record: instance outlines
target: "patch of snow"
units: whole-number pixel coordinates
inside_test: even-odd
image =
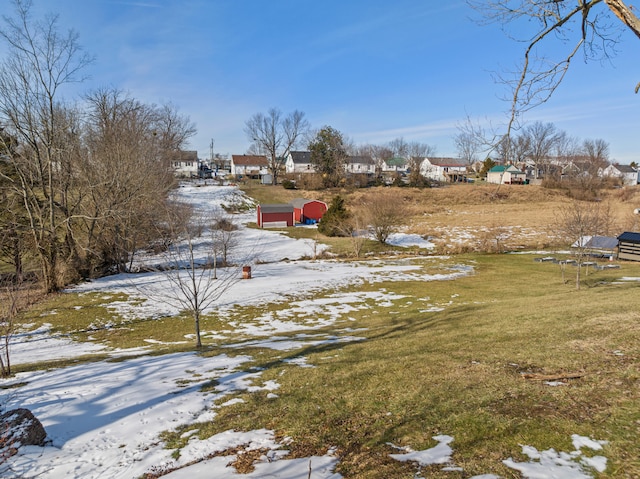
[[[435,464],[446,464],[450,462],[453,451],[449,444],[453,441],[453,437],[446,435],[439,435],[432,438],[438,442],[438,444],[432,448],[420,451],[412,451],[402,454],[390,454],[391,457],[399,461],[406,462],[408,461],[417,463],[424,466]]]

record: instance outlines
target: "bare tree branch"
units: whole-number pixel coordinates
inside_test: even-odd
[[[486,23],[498,23],[506,30],[510,27],[518,34],[509,36],[526,44],[522,63],[511,78],[499,75],[497,80],[510,86],[512,91],[510,117],[506,134],[510,135],[518,120],[520,114],[548,101],[563,80],[571,64],[578,52],[582,50],[585,60],[608,60],[614,56],[624,26],[628,27],[636,36],[640,37],[640,21],[629,6],[619,0],[578,0],[574,2],[565,0],[500,0],[484,1],[468,0],[469,4],[483,15]],[[562,52],[555,58],[545,52]]]
[[[284,166],[287,156],[300,139],[304,137],[309,129],[309,123],[304,117],[304,113],[296,110],[285,117],[279,109],[271,107],[266,114],[256,112],[245,124],[245,132],[248,138],[252,143],[252,151],[259,154],[263,154],[267,156],[269,170],[272,175],[272,183],[276,185],[280,171]]]

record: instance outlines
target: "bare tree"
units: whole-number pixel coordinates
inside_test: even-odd
[[[426,157],[433,156],[436,154],[436,148],[425,143],[417,142],[409,142],[406,146],[409,174],[409,186],[419,187],[425,185],[425,179],[422,175],[421,168],[422,163]]]
[[[217,268],[217,257],[219,253],[221,256],[221,265],[224,267],[229,266],[228,262],[229,256],[232,251],[237,244],[237,239],[238,227],[233,221],[230,216],[220,214],[214,217],[211,226],[211,230],[213,246],[214,264]]]
[[[389,141],[388,146],[391,150],[395,156],[406,158],[409,154],[408,150],[409,146],[407,142],[401,137],[399,137]]]
[[[88,193],[83,203],[84,212],[83,235],[86,240],[87,261],[89,269],[126,271],[137,249],[148,244],[157,232],[164,229],[161,223],[167,220],[157,213],[167,210],[169,192],[176,184],[167,159],[171,154],[182,147],[192,131],[188,120],[182,117],[170,106],[159,107],[144,104],[115,89],[101,89],[87,95],[86,100],[89,107],[85,129],[86,153],[80,167],[81,175]]]
[[[599,60],[613,57],[623,25],[627,27],[640,39],[640,21],[631,7],[621,0],[580,0],[573,2],[562,0],[494,0],[488,1],[468,0],[469,4],[483,15],[487,23],[498,23],[506,30],[513,26],[510,36],[526,45],[521,65],[510,79],[502,76],[498,79],[512,87],[511,106],[511,116],[507,132],[507,136],[520,114],[545,102],[551,97],[563,79],[573,59],[581,51],[585,60]],[[566,46],[565,50],[555,48],[558,38]],[[548,43],[547,51],[558,56],[541,54]],[[621,24],[614,20],[614,15]],[[636,93],[640,87],[638,82]]]
[[[402,223],[402,217],[398,213],[397,198],[393,195],[384,193],[374,196],[364,205],[368,212],[367,222],[372,235],[380,244],[386,244],[390,235],[397,231]]]
[[[0,302],[0,372],[3,378],[11,376],[10,343],[16,327],[15,321],[18,311],[16,292],[15,287],[5,287],[0,293],[2,299]]]
[[[609,154],[609,144],[605,141],[601,139],[592,140],[588,139],[583,141],[583,149],[585,156],[589,159],[596,171],[601,168],[608,166]]]
[[[266,114],[256,113],[245,123],[245,132],[248,138],[252,143],[251,147],[253,152],[267,155],[269,171],[272,175],[272,183],[275,185],[288,155],[300,139],[305,136],[309,126],[303,112],[296,110],[285,117],[278,108],[270,108]]]
[[[386,161],[393,158],[394,154],[388,145],[383,145],[365,144],[357,147],[354,152],[355,156],[365,156],[371,157],[374,162],[375,176],[379,180],[382,176]]]
[[[605,178],[600,173],[602,169],[608,166],[608,144],[602,140],[584,140],[580,146],[575,151],[575,155],[572,159],[573,169],[569,177],[574,185],[576,185],[583,196],[588,199],[590,194],[592,198],[597,197],[605,182]]]
[[[0,287],[0,375],[3,377],[8,377],[12,375],[11,364],[10,348],[13,336],[18,328],[18,315],[32,304],[33,296],[28,283],[20,282],[8,282]]]
[[[530,154],[530,147],[529,138],[525,135],[504,135],[500,141],[496,145],[495,152],[503,164],[509,164],[518,165],[523,163]]]
[[[171,103],[167,103],[160,106],[152,105],[148,108],[153,111],[153,134],[160,149],[164,152],[172,153],[181,149],[188,143],[189,139],[195,135],[197,131],[195,125],[188,116],[180,114],[177,107]]]
[[[556,228],[561,237],[573,245],[574,254],[577,269],[576,274],[576,289],[580,289],[581,277],[581,269],[588,252],[588,246],[587,241],[591,236],[602,235],[606,235],[611,227],[611,213],[608,204],[604,204],[599,202],[593,203],[574,200],[572,203],[561,208],[558,212],[556,219]]]
[[[0,261],[7,263],[13,268],[13,274],[16,282],[21,282],[23,278],[25,257],[31,248],[30,240],[29,225],[24,210],[22,202],[15,189],[0,174],[0,201],[4,210],[0,210]]]
[[[6,131],[18,141],[19,147],[8,155],[8,160],[17,179],[13,184],[22,197],[34,243],[41,265],[43,280],[48,291],[58,290],[62,283],[61,272],[63,242],[59,241],[68,219],[64,206],[62,175],[70,158],[63,132],[67,126],[59,92],[62,86],[82,79],[80,72],[92,59],[80,50],[77,33],[70,31],[64,36],[59,33],[56,16],[49,16],[40,22],[32,21],[30,14],[31,1],[25,0],[14,0],[16,18],[4,17],[5,26],[0,29],[0,37],[7,46],[7,53],[0,67],[0,120]]]
[[[467,150],[466,157],[461,155],[461,157],[471,161],[475,154],[484,156],[484,159],[491,156],[495,151],[505,135],[501,133],[488,121],[484,122],[476,121],[467,116],[464,122],[457,125],[458,133],[456,137],[456,145],[462,144],[457,148],[460,154],[462,148]]]
[[[529,148],[529,154],[534,166],[534,178],[538,179],[541,172],[543,176],[548,176],[550,167],[552,152],[554,147],[558,142],[560,138],[560,134],[553,123],[543,123],[538,121],[526,127],[523,134],[528,138]]]
[[[457,133],[454,137],[454,144],[455,144],[458,157],[465,161],[467,163],[467,167],[470,168],[479,160],[480,147],[478,138],[469,131],[459,128]]]
[[[367,216],[365,212],[360,209],[353,212],[346,221],[346,224],[342,227],[346,236],[348,234],[354,255],[357,259],[361,256],[365,245],[368,239],[366,234],[367,230]]]
[[[222,295],[241,279],[239,266],[220,268],[214,266],[214,258],[215,252],[211,243],[205,240],[207,229],[212,223],[211,218],[205,215],[193,218],[186,225],[175,225],[174,233],[175,241],[167,250],[164,255],[166,263],[163,268],[165,277],[172,287],[161,295],[151,287],[142,291],[152,298],[187,312],[193,319],[197,349],[202,347],[200,323],[203,315]]]

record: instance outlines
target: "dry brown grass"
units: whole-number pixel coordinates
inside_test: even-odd
[[[277,197],[282,202],[287,202],[294,198],[302,197],[330,202],[335,195],[342,195],[349,209],[356,209],[372,196],[380,195],[382,191],[394,195],[401,214],[405,216],[406,232],[418,234],[431,239],[442,253],[454,253],[470,251],[497,251],[503,249],[536,249],[567,246],[556,235],[557,212],[572,200],[564,191],[532,185],[509,185],[462,184],[428,189],[378,187],[362,189],[304,190],[286,190],[280,187],[258,185],[250,188],[247,193],[254,198]],[[640,207],[640,187],[628,187],[620,189],[603,190],[599,199],[608,204],[613,217],[611,235],[640,227],[640,216],[632,214],[634,209]]]

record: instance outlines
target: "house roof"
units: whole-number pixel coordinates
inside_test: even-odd
[[[640,243],[640,233],[634,232],[624,232],[616,238],[620,241],[622,241],[634,243]]]
[[[375,163],[371,156],[349,156],[347,160],[348,165],[349,164],[364,164],[375,165]]]
[[[239,166],[255,166],[259,167],[261,166],[265,167],[268,166],[268,162],[266,156],[256,155],[232,155],[232,161],[234,165]]]
[[[194,150],[178,150],[173,153],[172,157],[174,161],[198,161],[198,152]]]
[[[293,199],[290,203],[296,208],[303,208],[306,204],[315,202],[320,203],[322,203],[326,205],[327,204],[323,202],[318,200],[311,200],[303,198],[295,198],[297,199]]]
[[[290,152],[292,160],[294,164],[307,164],[311,163],[311,152],[307,151],[292,151]]]
[[[306,203],[310,202],[310,200],[302,198],[294,198],[290,203],[296,208],[302,208]]]
[[[629,165],[623,165],[617,164],[615,165],[611,165],[615,168],[620,172],[623,173],[633,173],[637,174],[639,172],[638,171]]]
[[[467,161],[457,158],[441,157],[437,157],[431,158],[430,156],[429,161],[432,165],[446,167],[467,167]]]
[[[405,158],[401,157],[395,157],[384,160],[387,165],[391,167],[403,167],[406,165],[407,161]]]
[[[489,170],[489,172],[498,173],[503,173],[509,171],[507,172],[518,174],[524,174],[524,172],[523,172],[512,165],[496,165]]]
[[[291,204],[260,204],[260,211],[263,213],[293,213],[295,207]]]

